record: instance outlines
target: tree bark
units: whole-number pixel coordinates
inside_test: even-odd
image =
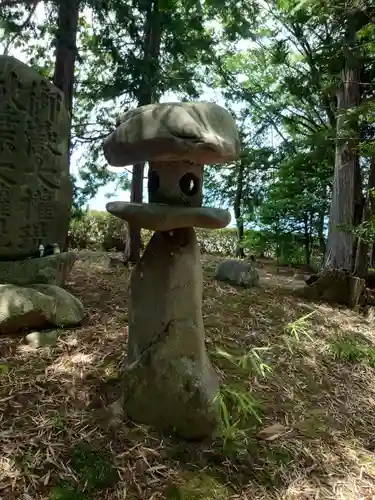
[[[348,111],[358,106],[360,100],[359,69],[346,69],[342,73],[342,88],[337,92],[338,110],[335,167],[331,208],[330,212],[329,225],[328,248],[324,269],[345,269],[349,271],[353,270],[354,264],[354,239],[351,229],[355,224],[356,214],[356,201],[358,204],[358,183],[360,186],[360,178],[358,178],[358,161],[357,154],[358,138],[357,119],[352,121],[351,130],[347,130]]]
[[[304,239],[305,255],[305,259],[306,267],[310,267],[311,255],[311,241],[310,243],[311,238],[309,228],[309,217],[307,213],[304,216]]]
[[[162,30],[161,19],[158,4],[158,0],[153,0],[149,5],[146,15],[144,34],[144,41],[143,56],[144,66],[148,70],[144,72],[142,81],[139,89],[138,102],[138,107],[156,102],[156,92],[159,81],[159,62],[161,39]],[[132,182],[131,189],[131,202],[142,203],[143,199],[143,181],[145,164],[141,163],[133,166]],[[141,246],[141,232],[140,227],[130,226],[130,252],[129,261],[133,264],[137,263],[140,258]]]
[[[74,80],[74,74],[77,51],[76,45],[80,0],[62,0],[59,2],[58,21],[58,26],[56,36],[56,46],[55,67],[54,71],[53,82],[64,94],[65,100],[65,104],[69,112],[71,119],[73,104]],[[69,140],[69,151],[70,149],[70,138]]]
[[[352,275],[355,269],[356,241],[353,230],[359,223],[363,208],[361,175],[358,156],[359,130],[357,108],[361,100],[360,76],[362,64],[360,55],[356,49],[356,20],[354,12],[347,17],[346,35],[344,42],[344,47],[346,51],[344,67],[341,72],[341,87],[337,93],[337,119],[335,165],[331,207],[329,221],[329,230],[327,252],[324,267],[320,276],[315,282],[306,289],[307,296],[311,298],[322,298],[327,301],[343,303],[353,307],[357,305],[365,286],[365,281]]]
[[[368,274],[368,269],[370,265],[370,243],[367,238],[365,239],[359,239],[356,254],[356,258],[354,272],[356,275],[362,278],[366,278]],[[375,215],[375,201],[373,198],[373,191],[375,188],[375,152],[372,156],[368,182],[368,187],[366,199],[364,204],[362,222],[365,223],[370,221]]]
[[[234,202],[234,212],[236,220],[237,230],[237,239],[236,256],[242,258],[245,256],[243,247],[242,245],[244,237],[244,225],[242,216],[241,211],[242,198],[243,192],[244,170],[244,164],[241,160],[239,163],[238,170],[237,182],[236,191]]]
[[[76,45],[78,24],[79,12],[81,0],[60,0],[58,3],[58,23],[55,42],[55,63],[53,81],[54,85],[63,92],[65,104],[69,113],[69,134],[67,146],[68,150],[68,167],[70,171],[71,147],[71,136],[73,100],[74,88],[74,76],[77,53],[77,49]],[[66,242],[62,250],[67,251],[68,226],[66,229]],[[69,187],[73,197],[73,187],[71,183]]]

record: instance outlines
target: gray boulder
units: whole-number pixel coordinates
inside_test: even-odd
[[[2,284],[0,287],[0,333],[5,334],[9,334],[18,332],[28,328],[33,329],[43,327],[47,327],[52,323],[51,319],[53,318],[55,309],[53,299],[31,288],[23,288],[9,284]]]
[[[50,285],[36,285],[33,287],[21,287],[10,284],[2,284],[0,287],[0,334],[11,334],[26,330],[44,329],[52,326],[63,327],[69,327],[77,325],[82,322],[84,315],[84,311],[82,303],[68,292],[56,286]]]
[[[250,263],[238,260],[233,259],[221,262],[218,266],[215,273],[215,278],[220,281],[224,281],[233,285],[241,286],[247,288],[257,286],[259,282],[259,276],[258,272]]]
[[[22,286],[29,285],[35,283],[42,283],[56,285],[60,286],[64,285],[71,270],[77,258],[76,254],[72,252],[64,252],[53,255],[39,258],[20,260],[22,261],[0,261],[0,283],[7,284],[12,284]]]

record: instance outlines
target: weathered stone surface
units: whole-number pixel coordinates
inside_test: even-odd
[[[110,134],[104,143],[104,154],[109,164],[115,166],[131,165],[146,161],[189,161],[194,163],[209,164],[230,162],[238,158],[240,151],[240,143],[235,121],[232,116],[227,110],[216,104],[208,102],[173,102],[142,106],[129,111],[118,118],[116,130]]]
[[[181,206],[194,206],[199,207],[202,205],[203,195],[202,185],[203,181],[203,166],[199,164],[195,164],[189,161],[173,162],[149,162],[148,181],[148,197],[150,203],[158,203]]]
[[[33,254],[37,249],[39,244],[57,243],[63,248],[68,230],[72,197],[72,189],[69,174],[68,154],[69,116],[63,101],[63,93],[33,69],[12,57],[0,56],[0,260],[25,258]]]
[[[198,439],[211,434],[217,423],[217,408],[213,400],[219,389],[216,375],[210,363],[205,349],[202,313],[202,271],[195,233],[192,228],[182,228],[169,232],[155,233],[131,276],[130,291],[128,357],[129,365],[125,373],[124,407],[126,415],[137,422],[151,425],[163,430],[174,431],[177,435],[189,439]]]
[[[52,326],[63,327],[67,327],[74,326],[80,323],[83,319],[84,314],[83,307],[79,300],[66,291],[58,287],[51,285],[35,285],[32,287],[21,287],[10,284],[2,284],[0,287],[0,333],[5,334],[16,333],[26,329],[44,329]]]
[[[52,318],[54,326],[64,327],[68,327],[77,325],[81,323],[84,317],[84,308],[82,302],[64,289],[56,285],[38,284],[33,284],[32,288],[48,296],[53,298],[55,306],[54,317]]]
[[[22,261],[0,262],[0,283],[9,283],[17,285],[27,285],[35,283],[41,283],[52,284],[60,286],[64,285],[69,274],[77,258],[76,254],[72,252],[65,252],[40,258],[22,260]]]
[[[168,231],[177,228],[199,227],[203,228],[214,229],[224,228],[230,223],[231,217],[229,212],[222,209],[206,207],[193,207],[171,206],[163,204],[151,203],[136,203],[118,202],[110,202],[105,206],[108,212],[126,221],[130,224],[155,231]]]
[[[238,260],[225,260],[219,264],[216,270],[215,277],[218,280],[227,282],[234,285],[241,286],[246,288],[256,286],[259,282],[259,275],[257,270],[249,263]]]
[[[27,344],[31,347],[35,348],[46,347],[52,347],[56,345],[59,335],[58,330],[50,330],[48,331],[34,331],[29,333],[25,336],[25,340]]]
[[[302,296],[311,300],[323,300],[332,303],[337,303],[346,305],[352,308],[356,307],[365,289],[365,280],[354,276],[349,271],[338,269],[327,269],[319,275],[314,276],[314,280],[310,281],[308,285],[298,292]]]
[[[8,284],[4,284],[0,286],[0,334],[6,334],[15,333],[27,329],[45,328],[52,325],[52,321],[55,311],[55,304],[53,298],[47,296],[31,288],[23,288]]]

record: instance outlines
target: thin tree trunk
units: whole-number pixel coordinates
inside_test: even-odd
[[[304,216],[304,239],[305,255],[305,259],[306,267],[310,266],[311,254],[310,241],[309,222],[309,218],[307,212]]]
[[[367,277],[369,265],[370,265],[370,243],[367,238],[365,240],[359,239],[357,248],[355,266],[354,271],[356,275],[363,278]],[[368,188],[366,200],[364,205],[362,222],[369,222],[375,215],[375,202],[373,198],[373,191],[375,188],[375,152],[372,156],[368,182]]]
[[[138,107],[155,102],[155,96],[159,80],[159,63],[161,39],[162,30],[160,14],[158,4],[158,0],[153,0],[150,4],[146,16],[144,34],[144,67],[149,70],[144,73],[139,92],[138,103]],[[133,166],[133,170],[131,192],[131,201],[138,203],[142,203],[143,199],[143,181],[145,164],[141,163]],[[130,254],[129,259],[131,263],[135,264],[140,259],[141,243],[141,232],[139,227],[130,227]]]
[[[320,252],[324,258],[325,253],[326,249],[326,244],[324,234],[324,223],[325,213],[323,212],[319,214],[319,220],[318,224],[319,224],[318,230],[319,248]]]
[[[243,219],[241,215],[241,208],[243,191],[244,171],[244,164],[241,160],[238,167],[237,185],[236,188],[236,192],[234,202],[234,212],[236,220],[237,228],[237,239],[236,256],[242,258],[245,256],[243,247],[242,245],[244,237],[244,226]]]

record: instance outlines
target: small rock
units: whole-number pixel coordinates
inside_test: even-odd
[[[258,438],[264,440],[268,441],[272,441],[280,437],[287,432],[287,428],[281,424],[277,423],[275,423],[261,430],[257,435]]]
[[[42,347],[51,346],[49,347],[55,346],[59,335],[56,330],[52,330],[48,331],[35,331],[31,332],[25,336],[25,340],[27,344],[34,348],[38,348]]]
[[[122,259],[114,257],[110,257],[108,267],[110,269],[124,269],[125,265],[125,261]]]
[[[259,282],[259,276],[258,271],[254,268],[252,264],[238,260],[233,259],[224,261],[219,264],[216,270],[215,277],[218,280],[230,283],[231,284],[247,288],[256,286]]]
[[[297,280],[301,280],[306,282],[310,277],[311,276],[303,273],[296,273],[295,275],[294,273],[293,279]]]

